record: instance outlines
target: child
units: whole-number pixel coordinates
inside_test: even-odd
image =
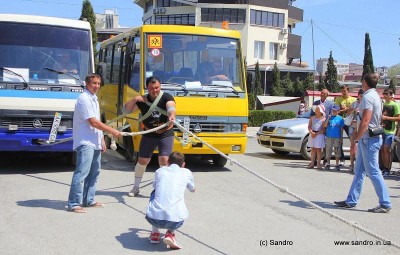
[[[343,133],[344,121],[342,117],[338,113],[340,109],[338,105],[334,105],[332,108],[332,115],[329,116],[327,120],[324,124],[324,127],[326,131],[326,164],[325,169],[328,170],[330,169],[330,161],[332,153],[332,147],[333,147],[335,154],[336,165],[335,169],[340,172],[339,158],[340,160],[340,144]]]
[[[181,249],[182,247],[176,242],[175,237],[174,230],[182,226],[183,222],[188,216],[188,212],[184,200],[184,194],[186,187],[190,192],[195,192],[195,186],[193,176],[190,170],[183,168],[185,166],[184,155],[178,152],[173,152],[169,155],[168,162],[168,166],[161,167],[156,171],[153,186],[154,190],[151,195],[145,219],[152,225],[152,231],[149,238],[151,243],[159,243],[160,235],[159,228],[167,229],[163,242],[171,249]]]
[[[321,161],[321,155],[322,150],[325,146],[325,139],[323,127],[323,124],[325,120],[324,113],[325,115],[325,109],[322,104],[315,107],[315,115],[310,117],[308,128],[310,134],[307,146],[311,147],[311,161],[307,168],[311,169],[314,168],[314,162],[317,157],[317,168],[322,170]]]

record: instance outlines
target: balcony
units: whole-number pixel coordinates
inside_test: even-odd
[[[289,23],[293,23],[302,22],[303,20],[303,10],[293,6],[288,5],[288,15]]]
[[[293,34],[288,34],[288,35],[287,56],[288,60],[298,59],[301,58],[301,36]]]

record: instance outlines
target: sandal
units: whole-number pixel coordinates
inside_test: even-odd
[[[101,208],[105,206],[105,204],[100,202],[96,202],[94,203],[83,207],[88,207]]]
[[[68,211],[76,213],[86,213],[86,210],[80,206],[78,206],[68,209]]]

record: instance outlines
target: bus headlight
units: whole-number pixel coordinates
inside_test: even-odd
[[[234,132],[238,132],[242,131],[241,128],[241,124],[230,124],[229,127],[229,131]]]

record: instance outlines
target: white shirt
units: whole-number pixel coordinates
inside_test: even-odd
[[[151,201],[149,203],[147,210],[147,216],[153,219],[160,220],[165,220],[174,222],[178,222],[182,221],[188,217],[188,211],[185,204],[184,195],[186,188],[191,191],[194,191],[195,185],[193,176],[190,170],[185,168],[180,168],[177,164],[173,164],[167,167],[162,167],[157,170],[155,174],[155,179],[152,187],[155,188],[155,198]]]
[[[96,95],[94,95],[87,90],[84,90],[78,98],[76,102],[75,107],[73,119],[73,150],[82,145],[87,145],[91,146],[97,150],[102,150],[102,140],[103,132],[100,130],[93,127],[89,125],[88,119],[95,117],[96,119],[100,120],[100,113],[98,100]]]

